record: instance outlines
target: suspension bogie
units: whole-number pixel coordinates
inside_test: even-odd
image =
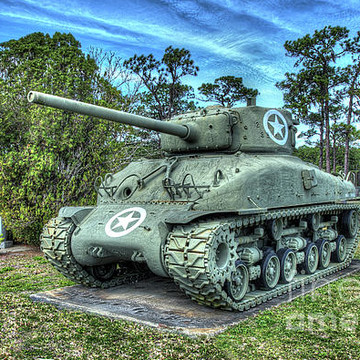
[[[196,225],[196,236],[191,236],[191,224],[188,231],[182,227],[182,237],[187,237],[189,248],[198,248],[195,244],[199,241],[203,241],[204,255],[204,269],[192,269],[188,263],[184,268],[179,262],[175,265],[171,247],[176,243],[169,241],[165,251],[165,260],[170,276],[175,278],[185,292],[195,301],[211,294],[214,300],[207,305],[217,307],[239,310],[248,308],[250,303],[254,306],[268,298],[287,291],[287,289],[297,287],[303,281],[312,281],[340,268],[342,263],[350,259],[358,240],[354,237],[347,237],[339,233],[339,231],[352,235],[357,233],[358,222],[352,210],[339,211],[334,207],[333,211],[320,211],[303,215],[294,213],[274,213],[272,220],[249,218],[231,219],[220,226],[213,223],[207,228],[206,221]],[[210,251],[215,248],[221,252],[221,256],[217,258],[212,256]],[[186,263],[186,259],[182,258],[181,263]]]
[[[267,253],[272,252],[272,263],[276,273],[279,273],[278,281],[282,283],[290,283],[298,273],[313,274],[318,269],[326,269],[330,264],[331,260],[338,262],[344,261],[345,255],[346,242],[345,237],[339,237],[337,229],[337,225],[339,217],[332,214],[325,214],[315,213],[308,215],[304,218],[291,217],[287,218],[278,218],[267,221],[266,225],[262,228],[257,228],[256,233],[261,233],[265,240]],[[270,287],[266,284],[264,285],[264,274],[267,270],[269,260],[259,248],[254,247],[252,248],[245,248],[239,251],[241,260],[248,265],[260,265],[260,272],[257,283],[266,288]],[[352,214],[345,213],[342,218],[342,227],[346,227],[344,231],[348,233],[355,232],[351,228],[356,226],[354,219],[351,219]],[[248,237],[256,238],[255,231],[253,235],[248,235]],[[280,261],[274,260],[275,253]]]
[[[275,287],[278,281],[282,283],[290,283],[298,273],[312,274],[318,269],[324,269],[328,267],[331,259],[339,260],[344,258],[344,240],[340,238],[337,242],[338,234],[336,227],[338,220],[338,215],[314,213],[308,215],[304,218],[290,217],[280,217],[267,221],[264,226],[246,227],[238,237],[239,244],[237,250],[238,257],[244,266],[248,266],[248,272],[251,273],[250,282],[253,288],[261,288],[270,289]],[[270,271],[274,279],[269,282]],[[258,271],[253,271],[256,265]],[[331,254],[336,251],[335,255]]]

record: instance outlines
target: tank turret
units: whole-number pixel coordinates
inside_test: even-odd
[[[134,161],[121,171],[95,180],[98,199],[96,206],[61,208],[58,216],[46,224],[41,235],[41,247],[49,261],[66,276],[84,285],[104,288],[138,280],[151,272],[157,275],[172,278],[189,297],[200,304],[228,310],[245,310],[307,283],[327,276],[349,265],[358,243],[358,220],[359,202],[355,195],[355,186],[345,179],[328,174],[292,155],[295,144],[296,123],[289,112],[281,109],[263,108],[251,103],[247,107],[237,108],[212,107],[177,116],[167,121],[161,121],[31,91],[28,97],[29,101],[161,132],[162,146],[166,156],[162,158]]]
[[[45,105],[55,108],[96,117],[157,131],[162,133],[162,149],[168,153],[211,152],[215,151],[219,152],[232,153],[237,151],[248,152],[274,152],[291,153],[295,146],[296,123],[292,120],[291,114],[287,111],[278,109],[269,109],[256,106],[249,106],[244,108],[230,109],[216,106],[178,116],[168,121],[161,121],[142,116],[136,115],[68,99],[33,91],[28,94],[29,102]]]

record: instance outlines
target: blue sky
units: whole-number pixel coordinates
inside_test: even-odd
[[[167,46],[183,47],[191,51],[195,63],[201,68],[197,78],[189,79],[189,83],[196,88],[204,82],[213,82],[215,78],[225,75],[243,76],[245,86],[259,89],[258,105],[271,107],[283,105],[281,92],[274,87],[276,82],[282,80],[286,71],[292,71],[294,60],[285,56],[283,45],[286,40],[294,40],[327,25],[347,26],[353,36],[360,28],[360,17],[359,2],[354,0],[331,1],[327,0],[204,0],[61,0],[0,0],[0,42],[18,38],[36,31],[52,34],[56,31],[63,32],[70,32],[82,43],[82,47],[85,52],[92,46],[114,51],[124,59],[136,54],[153,54],[160,57]]]

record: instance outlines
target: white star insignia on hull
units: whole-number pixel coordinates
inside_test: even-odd
[[[105,233],[110,237],[120,237],[124,236],[128,234],[137,228],[144,221],[146,217],[146,213],[145,209],[137,207],[133,207],[135,208],[130,208],[122,211],[113,216],[107,223],[105,227]]]

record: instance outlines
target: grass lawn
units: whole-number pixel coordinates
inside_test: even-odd
[[[52,305],[31,302],[29,294],[74,284],[53,269],[41,255],[32,253],[23,255],[0,256],[0,359],[157,359],[360,359],[360,274],[337,281],[290,303],[268,310],[248,319],[216,336],[192,338],[182,335],[166,333],[129,322],[111,320],[106,318],[65,310],[59,310]],[[360,258],[359,249],[356,258]]]

